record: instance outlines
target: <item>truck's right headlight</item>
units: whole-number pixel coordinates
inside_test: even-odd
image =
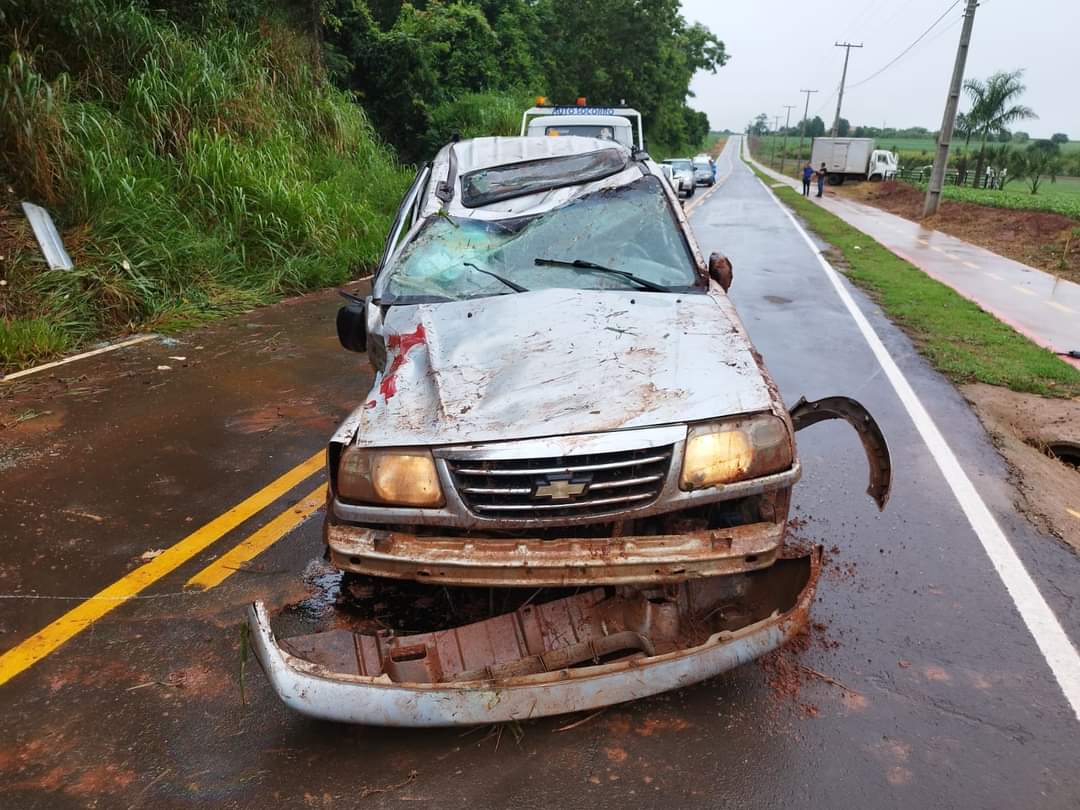
[[[689,430],[685,446],[680,485],[683,490],[690,491],[759,477],[788,469],[792,463],[792,441],[786,425],[780,418],[769,413],[755,416],[692,426]]]
[[[434,460],[429,450],[404,448],[391,450],[363,448],[352,445],[344,449],[339,463],[337,479],[337,493],[343,500],[365,503],[420,507],[438,507],[443,505],[444,499]]]

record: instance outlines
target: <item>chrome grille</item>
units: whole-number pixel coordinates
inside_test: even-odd
[[[671,463],[672,446],[554,458],[481,460],[449,460],[448,465],[460,497],[470,511],[482,517],[509,519],[549,519],[561,517],[578,518],[596,516],[649,504],[660,494]]]

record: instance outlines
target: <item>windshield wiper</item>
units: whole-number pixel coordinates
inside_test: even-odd
[[[463,265],[485,274],[494,278],[513,290],[518,293],[528,292],[528,289],[518,284],[491,271],[482,268],[471,262],[463,262]]]
[[[618,276],[637,284],[644,289],[656,292],[674,292],[669,288],[640,277],[628,272],[600,265],[590,261],[576,259],[572,261],[544,258],[534,258],[534,264],[542,266],[555,266],[606,273]]]

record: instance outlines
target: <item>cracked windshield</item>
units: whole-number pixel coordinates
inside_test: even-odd
[[[536,259],[589,262],[633,274],[639,278],[676,291],[694,287],[696,277],[692,258],[666,202],[659,178],[647,176],[626,186],[595,192],[542,214],[492,221],[446,216],[431,217],[421,234],[408,244],[380,279],[378,292],[384,301],[417,298],[459,299],[513,293],[506,281],[527,290],[551,288],[604,289],[638,289],[642,286],[626,278],[593,269],[536,265]]]

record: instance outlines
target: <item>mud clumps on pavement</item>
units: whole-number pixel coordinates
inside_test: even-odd
[[[804,679],[797,657],[809,648],[809,634],[800,632],[786,647],[771,652],[759,659],[759,666],[764,675],[766,684],[776,696],[793,699],[798,698]]]
[[[1080,282],[1080,255],[1073,232],[1080,224],[1077,220],[1056,213],[999,208],[946,199],[935,216],[923,222],[928,226],[1026,264],[1075,282]],[[865,183],[844,187],[841,195],[853,197],[913,221],[922,221],[924,194],[914,187],[901,182],[890,181],[882,183]],[[1023,185],[1017,184],[1009,187],[1007,193],[1021,189]],[[1064,250],[1071,237],[1071,250]]]
[[[1046,398],[982,384],[962,386],[962,393],[972,405],[997,448],[1010,467],[1012,481],[1017,491],[1017,507],[1041,529],[1063,540],[1076,550],[1080,550],[1080,520],[1073,513],[1080,513],[1080,471],[1046,452],[1048,445],[1065,441],[1080,444],[1080,401]]]

